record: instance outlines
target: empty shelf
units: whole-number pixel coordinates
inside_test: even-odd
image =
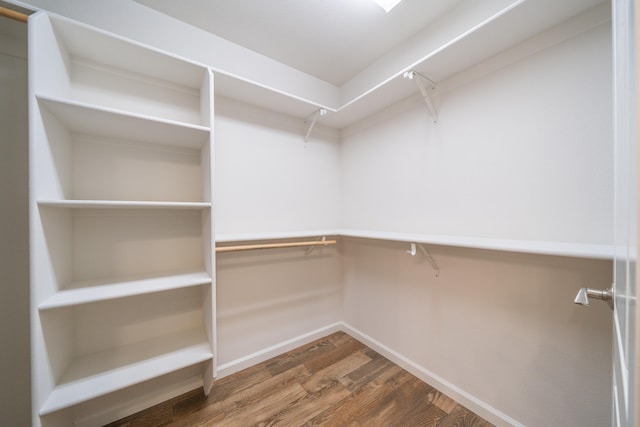
[[[76,359],[58,385],[52,391],[40,409],[40,415],[45,415],[151,379],[199,363],[212,359],[213,355],[209,344],[202,331],[188,331],[154,339],[127,346],[108,350]]]
[[[127,201],[95,200],[39,200],[38,205],[42,206],[59,207],[64,208],[81,209],[85,208],[88,209],[92,208],[97,209],[103,208],[122,209],[132,208],[153,209],[203,209],[211,207],[211,203],[207,202],[172,202],[150,201]]]
[[[59,308],[81,304],[150,293],[201,285],[212,283],[212,277],[205,271],[191,273],[115,282],[111,283],[74,283],[70,285],[70,289],[60,291],[44,301],[37,307],[41,310]]]
[[[38,95],[38,102],[63,124],[70,131],[83,134],[98,135],[122,139],[139,141],[171,146],[190,148],[202,148],[210,136],[210,129],[206,127],[149,116],[85,103],[66,99]]]

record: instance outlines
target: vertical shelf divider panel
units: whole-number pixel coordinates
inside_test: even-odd
[[[202,233],[207,236],[203,240],[203,252],[205,268],[211,277],[211,286],[205,289],[206,294],[203,299],[203,310],[205,321],[205,329],[212,347],[213,359],[205,372],[203,379],[205,393],[208,394],[213,386],[214,379],[217,375],[217,358],[216,291],[215,236],[213,194],[214,184],[214,158],[215,148],[214,143],[215,139],[214,118],[214,75],[211,69],[207,68],[201,94],[201,106],[202,122],[210,128],[208,144],[203,145],[201,157],[202,185],[202,200],[212,203],[210,209],[202,214]]]
[[[67,425],[90,410],[93,400],[108,396],[118,410],[127,405],[132,387],[151,402],[156,398],[152,380],[170,375],[192,375],[197,368],[204,391],[209,393],[215,377],[216,348],[215,261],[213,218],[213,74],[209,68],[61,17],[40,12],[33,15],[29,24],[30,238],[33,426]],[[194,381],[192,376],[178,381]]]

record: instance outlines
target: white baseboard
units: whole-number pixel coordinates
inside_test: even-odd
[[[330,334],[341,330],[342,322],[337,322],[282,342],[253,353],[238,359],[228,362],[217,367],[217,379],[223,378],[227,376],[257,364],[311,342],[324,337]]]
[[[525,426],[488,404],[461,389],[420,365],[369,336],[352,327],[344,322],[340,322],[341,330],[371,348],[420,379],[453,399],[478,415],[497,426],[508,426],[523,427]]]

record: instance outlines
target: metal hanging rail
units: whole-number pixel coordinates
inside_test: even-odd
[[[216,247],[216,253],[220,253],[238,251],[279,248],[300,247],[310,247],[332,245],[338,242],[335,240],[323,240],[319,241],[288,242],[264,244],[241,245],[235,246],[230,246]]]
[[[25,14],[20,12],[9,9],[4,7],[0,7],[0,16],[6,17],[15,20],[25,23],[29,22],[28,21],[28,15]]]

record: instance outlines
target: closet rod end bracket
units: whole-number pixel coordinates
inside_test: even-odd
[[[438,122],[438,113],[434,103],[434,99],[436,94],[437,86],[436,82],[421,74],[414,70],[409,70],[403,73],[403,78],[410,80],[415,80],[427,107],[433,119],[434,124]]]
[[[307,250],[305,252],[304,259],[305,257],[305,261],[311,253],[312,253],[316,246],[309,246]],[[326,236],[322,236],[320,242],[325,242],[327,241]],[[327,246],[325,245],[327,244],[323,245],[323,246]],[[321,247],[320,249],[322,249],[322,246]]]
[[[312,115],[305,119],[304,123],[309,125],[307,129],[306,133],[304,137],[304,142],[307,142],[312,131],[319,117],[325,116],[327,114],[327,110],[324,108],[319,108],[319,109],[315,111]]]
[[[421,252],[433,268],[435,277],[438,278],[440,274],[440,270],[438,264],[428,250],[422,244],[418,244],[414,242],[410,242],[410,249],[405,251],[412,256],[415,256],[417,253],[417,248],[419,248]]]

